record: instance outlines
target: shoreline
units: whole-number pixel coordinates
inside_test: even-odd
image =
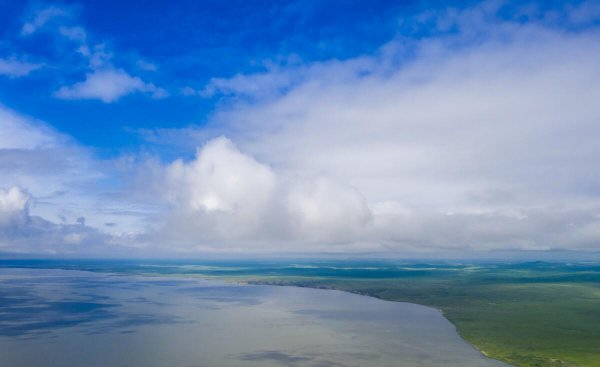
[[[229,284],[243,286],[265,286],[276,287],[303,288],[316,290],[341,292],[354,295],[376,299],[380,301],[389,302],[404,303],[428,308],[434,310],[450,324],[460,339],[479,353],[484,357],[490,359],[503,363],[508,367],[516,367],[504,361],[491,357],[472,343],[465,339],[457,326],[448,318],[443,310],[437,307],[413,302],[400,301],[387,299],[363,292],[354,292],[333,287],[315,287],[299,285],[273,284],[265,283],[257,281],[251,281],[235,279],[217,276],[197,275],[192,276],[183,274],[161,274],[145,273],[131,274],[107,271],[55,268],[50,267],[46,268],[10,267],[4,269],[35,270],[58,270],[68,272],[77,272],[97,274],[102,274],[110,276],[136,277],[149,278],[158,278],[192,280],[217,281]]]
[[[261,285],[333,290],[391,302],[409,303],[434,309],[442,315],[462,340],[484,357],[510,366],[567,367],[600,366],[597,347],[588,339],[582,340],[560,332],[566,326],[596,332],[594,314],[584,313],[575,323],[559,318],[538,317],[541,310],[545,316],[562,314],[564,307],[576,305],[587,311],[596,302],[589,298],[590,292],[596,292],[597,288],[588,272],[579,275],[570,269],[553,270],[550,275],[557,274],[551,283],[546,281],[550,274],[536,270],[540,266],[531,266],[525,282],[512,282],[515,271],[522,272],[523,266],[498,269],[492,268],[480,271],[488,277],[470,272],[448,278],[435,274],[422,278],[395,278],[343,277],[311,275],[290,275],[283,272],[266,272],[260,268],[247,269],[241,273],[234,271],[200,273],[196,271],[187,272],[175,267],[162,272],[136,266],[79,266],[62,263],[48,266],[0,266],[6,268],[71,270],[125,276],[154,277],[188,279],[200,279],[242,285]],[[581,342],[588,349],[572,350],[560,344],[564,340]],[[535,313],[531,313],[532,307],[522,309],[521,305],[536,305]],[[581,282],[573,283],[577,276],[581,277]],[[477,340],[487,348],[479,348]],[[572,286],[568,287],[561,286],[566,282]],[[464,333],[471,335],[469,340]]]
[[[446,320],[452,325],[457,335],[467,344],[486,358],[494,360],[502,363],[509,367],[517,367],[503,360],[490,356],[476,345],[465,338],[458,327],[447,317],[443,309],[434,306],[412,302],[392,300],[365,293],[354,292],[342,289],[331,287],[314,287],[298,285],[275,284],[256,282],[244,282],[236,281],[234,284],[252,286],[272,286],[283,287],[304,288],[320,290],[338,291],[361,296],[368,297],[383,301],[390,302],[404,303],[416,305],[429,308],[435,310]],[[207,280],[211,280],[211,278],[202,278]]]

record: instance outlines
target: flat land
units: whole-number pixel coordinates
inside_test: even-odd
[[[455,263],[431,264],[421,263],[304,261],[296,262],[227,262],[197,263],[167,262],[105,263],[101,262],[55,263],[41,262],[33,266],[147,275],[205,277],[212,277],[253,284],[283,285],[343,290],[388,300],[416,303],[440,309],[457,328],[461,335],[488,356],[516,366],[538,367],[573,366],[600,366],[600,264],[530,263]],[[16,266],[11,262],[0,266]]]

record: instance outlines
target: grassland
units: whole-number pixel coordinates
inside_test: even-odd
[[[254,284],[265,284],[337,289],[371,296],[387,300],[411,302],[436,307],[455,325],[462,336],[487,355],[516,366],[531,367],[581,366],[600,367],[600,264],[525,263],[521,264],[432,264],[376,262],[303,262],[299,263],[265,262],[243,262],[182,264],[178,262],[139,263],[41,263],[34,266],[147,275],[213,277]]]

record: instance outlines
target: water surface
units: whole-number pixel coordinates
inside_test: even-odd
[[[0,366],[28,367],[111,366],[145,367],[242,366],[312,366],[316,367],[353,366],[423,366],[498,367],[506,365],[485,357],[458,336],[454,327],[435,309],[407,303],[389,302],[339,291],[286,287],[237,285],[218,282],[192,279],[126,276],[61,270],[17,269],[0,269]]]

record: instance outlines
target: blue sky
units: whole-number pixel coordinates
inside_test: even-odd
[[[414,17],[425,11],[440,11],[440,2],[390,1],[266,1],[262,2],[182,1],[175,6],[167,3],[156,2],[149,6],[144,2],[95,1],[50,3],[6,1],[2,6],[2,51],[5,56],[21,55],[34,64],[45,65],[26,78],[1,78],[0,96],[4,105],[43,120],[84,144],[100,148],[100,154],[109,155],[119,154],[124,149],[136,149],[141,142],[133,131],[139,128],[168,128],[202,124],[219,102],[219,98],[188,98],[180,92],[187,87],[201,89],[213,78],[224,78],[267,70],[269,64],[307,63],[335,59],[342,60],[376,52],[383,44],[397,37],[421,38],[436,32],[427,23],[415,24]],[[153,98],[135,93],[124,95],[108,104],[98,99],[70,101],[52,96],[61,85],[81,81],[90,70],[87,60],[76,51],[81,44],[60,34],[60,27],[80,27],[85,33],[87,47],[102,46],[113,66],[162,88],[168,93],[168,98]],[[24,36],[23,25],[50,7],[61,10],[31,35]],[[505,16],[512,16],[515,6],[504,7]]]
[[[219,102],[218,98],[189,98],[180,93],[185,86],[201,90],[213,77],[229,77],[236,74],[263,71],[266,63],[307,62],[336,58],[345,59],[373,51],[394,36],[398,17],[405,11],[414,11],[415,4],[384,1],[368,3],[357,1],[309,2],[270,1],[262,2],[180,1],[176,6],[158,2],[148,6],[145,2],[87,1],[81,2],[48,3],[6,2],[2,5],[2,50],[4,55],[26,55],[28,62],[45,65],[27,78],[2,78],[0,87],[2,100],[5,105],[43,120],[87,145],[102,148],[101,154],[119,154],[122,149],[135,149],[140,142],[131,131],[140,128],[178,127],[202,123]],[[63,84],[81,80],[89,70],[85,57],[76,53],[80,43],[60,35],[59,27],[80,27],[85,32],[87,46],[103,45],[114,66],[162,87],[170,97],[153,99],[143,95],[126,95],[108,104],[96,99],[80,101],[62,100],[51,95]],[[61,10],[62,14],[56,14],[31,35],[24,36],[22,30],[24,22],[31,21],[42,11],[51,7]],[[140,61],[148,65],[151,70],[146,70],[138,65]]]
[[[180,1],[176,3],[132,1],[0,2],[0,252],[92,256],[157,256],[177,254],[322,253],[384,254],[486,253],[496,251],[597,251],[600,240],[600,179],[595,158],[600,152],[600,110],[594,101],[600,94],[600,5],[594,1],[523,2],[499,1],[446,2],[426,1]]]

